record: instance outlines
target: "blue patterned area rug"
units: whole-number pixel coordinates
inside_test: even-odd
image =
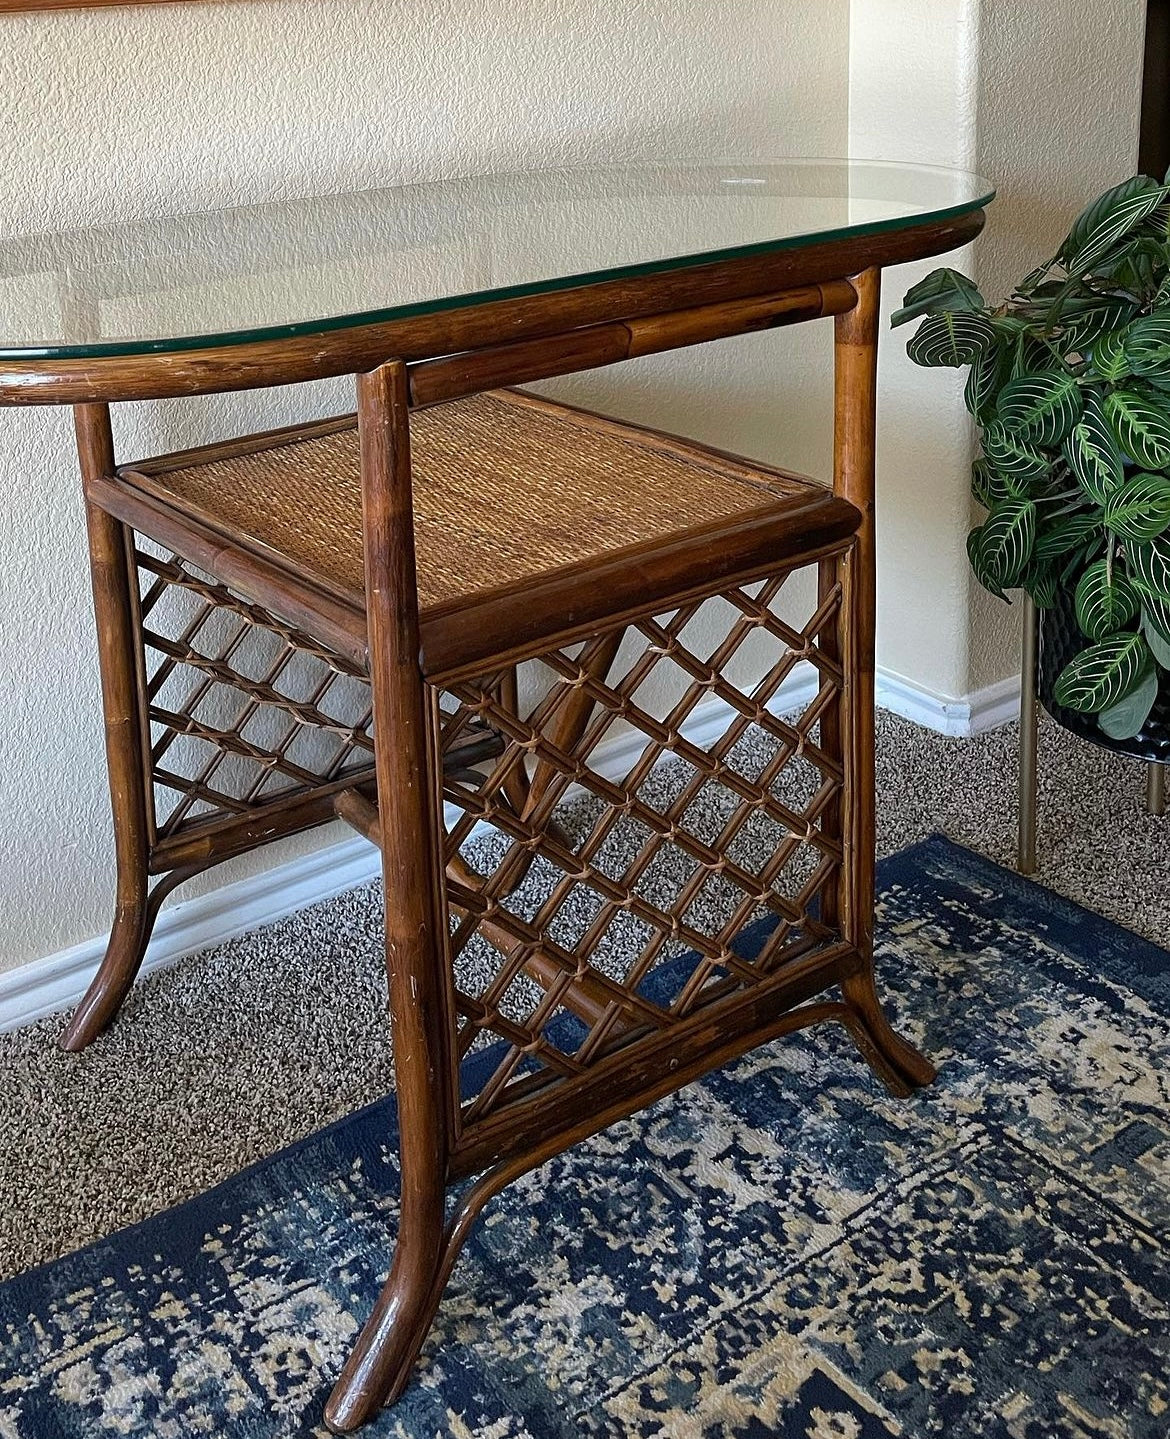
[[[945,841],[935,838],[881,865],[880,980],[900,1023],[942,1066],[937,1086],[908,1103],[888,1100],[835,1027],[775,1043],[548,1165],[494,1201],[458,1266],[416,1379],[403,1400],[366,1430],[371,1438],[550,1439],[589,1435],[673,1439],[967,1439],[1167,1439],[1170,1423],[1170,955]],[[0,1287],[0,1439],[318,1437],[324,1396],[384,1274],[395,1217],[394,1109],[389,1099],[343,1121],[189,1204]]]

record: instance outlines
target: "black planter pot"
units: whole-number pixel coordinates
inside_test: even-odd
[[[1040,617],[1040,660],[1039,693],[1044,709],[1063,727],[1101,747],[1142,760],[1170,764],[1170,682],[1163,673],[1159,694],[1149,718],[1138,735],[1127,741],[1114,741],[1102,731],[1095,715],[1082,714],[1057,706],[1053,699],[1053,689],[1061,670],[1085,644],[1076,620],[1072,592],[1063,592],[1054,608],[1042,611]]]

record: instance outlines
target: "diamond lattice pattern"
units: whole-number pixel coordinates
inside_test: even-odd
[[[144,541],[136,549],[157,832],[162,837],[173,835],[188,821],[251,813],[268,802],[352,777],[354,783],[373,774],[369,684],[362,671],[262,608],[245,600],[186,561]]]
[[[467,727],[486,724],[503,738],[502,754],[479,772],[446,773],[445,785],[447,897],[460,1057],[502,1037],[505,1055],[476,1093],[463,1094],[465,1122],[475,1121],[549,1083],[580,1076],[607,1053],[678,1024],[701,1008],[773,979],[791,961],[836,938],[834,896],[840,864],[842,673],[837,657],[842,594],[839,582],[805,603],[803,627],[786,618],[804,591],[781,574],[544,654],[516,675],[508,671],[451,686],[443,698],[442,745],[457,745]],[[785,680],[802,678],[810,665],[817,692],[798,717],[782,716]]]

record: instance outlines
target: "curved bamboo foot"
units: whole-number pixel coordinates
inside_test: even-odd
[[[395,1266],[325,1406],[325,1424],[335,1434],[348,1434],[360,1428],[402,1393],[433,1318],[440,1292],[436,1271],[418,1275],[417,1280],[403,1279],[396,1255]]]
[[[872,973],[864,970],[843,980],[841,986],[850,1019],[845,1023],[863,1057],[892,1095],[906,1098],[916,1090],[932,1083],[937,1076],[937,1069],[924,1055],[893,1029],[878,997]]]
[[[328,1429],[337,1435],[357,1431],[383,1408],[396,1402],[406,1387],[459,1254],[483,1208],[489,1200],[533,1164],[531,1157],[500,1165],[485,1172],[463,1196],[434,1250],[412,1262],[400,1242],[384,1288],[327,1402],[324,1417]]]
[[[80,1052],[99,1036],[115,1016],[139,971],[153,926],[147,903],[117,910],[106,952],[98,971],[59,1041],[62,1048],[69,1052]]]
[[[61,1048],[68,1052],[80,1052],[96,1039],[112,1022],[138,974],[163,901],[177,885],[199,871],[199,865],[168,873],[148,894],[145,875],[142,879],[140,892],[132,900],[118,905],[107,948],[99,969],[59,1041]]]

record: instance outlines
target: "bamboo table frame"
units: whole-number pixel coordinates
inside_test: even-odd
[[[982,210],[956,216],[769,253],[719,260],[296,338],[128,356],[0,361],[0,405],[72,405],[86,500],[117,863],[117,903],[109,948],[96,978],[62,1038],[65,1049],[81,1050],[110,1023],[138,971],[160,902],[181,881],[231,856],[342,815],[381,845],[387,895],[387,955],[402,1143],[402,1212],[391,1275],[328,1404],[327,1420],[338,1432],[354,1429],[402,1390],[474,1216],[508,1182],[554,1154],[769,1038],[827,1019],[845,1024],[876,1073],[899,1095],[932,1081],[934,1067],[891,1028],[878,1001],[872,966],[874,883],[874,468],[880,269],[964,246],[983,228]],[[387,662],[373,665],[377,789],[395,793],[402,753],[420,755],[428,746],[409,535],[409,476],[402,471],[408,413],[420,405],[823,316],[835,316],[835,493],[862,516],[849,560],[855,596],[854,687],[848,707],[853,763],[839,903],[848,944],[800,967],[736,1024],[647,1053],[615,1096],[589,1095],[552,1120],[547,1105],[529,1120],[461,1144],[437,1076],[444,1071],[443,997],[428,943],[436,922],[431,884],[417,862],[431,843],[426,803],[417,784],[393,827],[380,824],[372,786],[335,785],[276,812],[189,839],[153,839],[146,815],[147,758],[142,739],[143,696],[128,518],[118,513],[108,481],[115,471],[109,404],[282,385],[339,375],[357,374],[366,525],[368,633],[351,613],[324,613],[328,642],[358,665],[379,654]],[[457,625],[437,622],[426,634],[428,662],[449,674],[468,664]],[[523,650],[527,603],[515,603],[494,614],[498,644]],[[448,1184],[479,1175],[448,1216]],[[840,554],[842,538],[828,536],[822,554]],[[842,1000],[810,1002],[836,984]]]

